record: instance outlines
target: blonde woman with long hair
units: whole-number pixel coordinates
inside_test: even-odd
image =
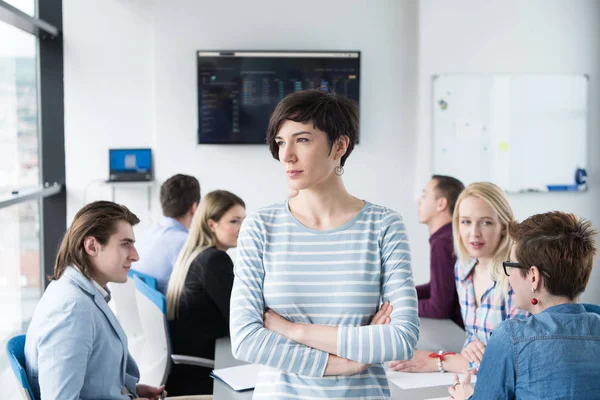
[[[167,289],[167,308],[173,353],[214,359],[215,339],[229,335],[229,320],[230,298],[234,278],[232,261],[226,252],[230,248],[236,247],[239,231],[246,214],[244,201],[234,194],[223,190],[216,190],[204,196],[192,220],[188,237],[176,261]],[[175,365],[166,384],[171,395],[212,394],[213,381],[209,376],[210,369],[183,365]]]
[[[497,185],[487,182],[477,182],[468,186],[459,196],[453,217],[453,233],[454,247],[457,258],[455,269],[455,278],[467,339],[460,355],[448,354],[444,352],[416,351],[412,360],[391,363],[390,367],[397,371],[414,372],[445,371],[460,372],[480,362],[493,329],[504,320],[527,314],[518,309],[513,302],[513,292],[503,271],[502,262],[509,259],[512,242],[508,233],[508,227],[515,219],[507,196]]]

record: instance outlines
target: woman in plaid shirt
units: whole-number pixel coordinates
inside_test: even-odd
[[[526,313],[515,306],[513,300],[513,292],[502,270],[502,262],[509,258],[512,242],[508,234],[508,225],[515,219],[508,199],[502,189],[490,182],[478,182],[470,185],[462,192],[457,201],[453,221],[453,235],[455,251],[458,259],[455,268],[455,278],[467,339],[460,355],[448,355],[416,350],[412,360],[391,362],[390,366],[393,370],[408,372],[424,372],[445,371],[460,372],[480,362],[493,329],[502,321],[510,318],[526,316]]]

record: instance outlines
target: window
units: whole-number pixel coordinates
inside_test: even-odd
[[[4,23],[0,22],[0,35],[3,39],[0,43],[0,193],[9,193],[17,188],[22,187],[34,186],[40,184],[38,125],[38,117],[36,37]]]
[[[35,0],[2,0],[5,2],[21,11],[30,16],[35,16],[36,12],[35,8],[36,8]]]
[[[0,209],[0,303],[2,307],[0,311],[0,317],[2,321],[0,325],[0,348],[2,352],[0,359],[0,373],[8,367],[4,352],[6,341],[15,335],[25,332],[42,291],[42,274],[40,256],[40,233],[39,200],[31,200]]]
[[[1,0],[0,5],[0,386],[4,398],[15,398],[15,380],[4,351],[7,340],[26,331],[40,297],[47,284],[45,277],[52,269],[56,249],[66,226],[66,195],[63,189],[65,176],[64,165],[64,128],[62,38],[60,31],[62,24],[62,0],[12,0]]]

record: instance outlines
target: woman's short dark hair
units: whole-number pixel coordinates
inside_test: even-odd
[[[103,246],[107,244],[110,238],[117,231],[117,224],[120,220],[126,222],[133,226],[139,223],[139,218],[126,207],[109,201],[98,201],[88,204],[78,211],[73,221],[64,236],[58,252],[54,268],[54,273],[49,280],[55,280],[60,278],[65,270],[69,266],[77,266],[85,276],[91,279],[93,273],[92,266],[84,247],[84,241],[86,237],[93,237]]]
[[[327,92],[317,89],[310,89],[290,94],[282,99],[273,112],[270,118],[266,140],[274,158],[279,161],[279,148],[275,139],[285,121],[289,120],[303,124],[312,123],[313,127],[327,133],[331,150],[334,143],[342,136],[348,136],[349,142],[346,152],[341,159],[341,166],[344,166],[346,160],[352,151],[358,139],[359,127],[359,111],[357,103],[351,99],[332,92]]]
[[[574,299],[585,290],[590,277],[596,250],[595,238],[597,232],[589,221],[577,218],[574,214],[555,211],[542,214],[533,215],[520,223],[512,223],[509,228],[509,232],[515,241],[516,248],[515,252],[517,260],[523,266],[535,266],[548,274],[550,278],[544,277],[544,286],[551,295]],[[528,269],[519,269],[523,277],[528,274]]]

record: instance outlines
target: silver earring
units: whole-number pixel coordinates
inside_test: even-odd
[[[334,170],[335,174],[338,176],[342,176],[344,173],[344,168],[340,166],[336,166]]]

